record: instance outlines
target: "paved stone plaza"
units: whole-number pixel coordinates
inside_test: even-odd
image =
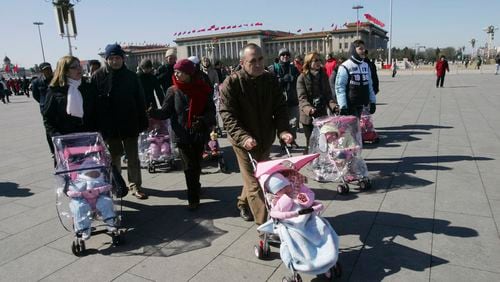
[[[344,271],[342,281],[500,281],[500,97],[500,76],[494,76],[491,70],[484,70],[482,74],[476,71],[465,73],[453,71],[447,75],[444,88],[435,89],[435,76],[429,73],[402,72],[395,78],[382,73],[375,125],[381,137],[380,145],[367,145],[363,151],[373,182],[373,189],[363,192],[354,189],[347,195],[338,195],[332,183],[308,182],[327,209],[323,213],[340,236],[340,260]],[[254,257],[253,246],[257,241],[255,225],[241,220],[234,204],[242,183],[230,147],[224,148],[231,173],[209,173],[202,176],[203,191],[201,208],[195,212],[188,212],[183,173],[179,171],[153,174],[143,170],[144,189],[151,197],[143,201],[127,196],[123,201],[123,211],[126,245],[111,248],[109,237],[103,234],[95,235],[86,243],[90,255],[75,258],[70,249],[73,235],[62,228],[56,213],[55,203],[56,199],[52,164],[48,151],[38,105],[34,99],[13,96],[9,105],[0,105],[0,281],[279,281],[288,271],[281,263],[278,248],[272,248],[272,258],[264,261]],[[304,281],[317,280],[312,276],[302,275]],[[298,143],[305,143],[302,133]],[[222,146],[229,144],[222,138]]]

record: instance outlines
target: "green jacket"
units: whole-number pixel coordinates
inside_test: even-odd
[[[275,138],[277,132],[279,137],[284,131],[289,131],[287,103],[284,96],[275,77],[271,74],[266,72],[261,76],[254,78],[250,77],[243,69],[226,78],[220,91],[221,98],[220,113],[223,120],[224,126],[228,133],[230,142],[234,145],[243,148],[244,143],[247,138],[251,137],[255,139],[257,143],[256,151],[270,150]]]

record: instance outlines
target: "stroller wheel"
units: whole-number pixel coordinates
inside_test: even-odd
[[[378,137],[376,137],[373,141],[372,143],[374,144],[378,144],[380,142],[380,138]]]
[[[349,186],[346,184],[339,184],[337,187],[337,192],[340,194],[347,194],[349,191]]]
[[[76,256],[83,256],[86,250],[85,242],[79,238],[78,238],[72,242],[72,246],[71,247],[72,253]]]
[[[255,245],[254,246],[254,252],[257,258],[262,259],[263,259],[263,254],[264,252],[262,247]]]
[[[341,262],[337,262],[333,268],[332,266],[331,272],[333,272],[333,277],[336,278],[340,278],[342,275],[342,267],[340,263]]]
[[[154,173],[155,170],[153,165],[149,164],[148,167],[148,172],[150,173]]]
[[[112,238],[112,242],[113,246],[118,246],[122,244],[123,243],[120,235],[118,232],[114,232],[116,233],[113,233]]]
[[[292,282],[295,281],[291,278],[285,276],[282,278],[282,282]]]
[[[360,190],[364,190],[372,188],[371,187],[371,183],[369,178],[365,178],[361,180],[360,179],[359,184]]]

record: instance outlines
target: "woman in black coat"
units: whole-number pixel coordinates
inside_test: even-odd
[[[297,81],[297,92],[299,101],[300,117],[300,122],[302,123],[307,144],[306,154],[309,146],[309,141],[313,128],[312,119],[315,118],[327,115],[329,109],[332,113],[336,106],[336,100],[332,94],[327,74],[322,67],[322,63],[319,54],[315,52],[307,54],[304,61],[303,70]]]
[[[211,87],[195,74],[195,65],[190,61],[186,59],[177,62],[174,67],[173,85],[168,89],[161,109],[153,109],[149,111],[150,118],[165,119],[170,118],[172,129],[175,134],[175,140],[179,149],[183,165],[188,192],[188,201],[190,210],[194,210],[198,208],[200,200],[200,194],[201,186],[200,181],[202,152],[209,136],[209,131],[215,124],[215,107],[210,95],[212,90]]]
[[[64,56],[58,61],[53,79],[51,80],[42,112],[44,123],[48,134],[52,137],[57,135],[90,131],[96,131],[96,99],[95,91],[92,90],[91,85],[82,80],[82,69],[78,58],[71,56]]]

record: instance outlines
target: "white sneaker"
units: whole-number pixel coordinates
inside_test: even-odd
[[[116,232],[117,230],[117,228],[115,226],[114,219],[109,219],[104,222],[107,224],[107,231],[110,232]]]
[[[89,229],[86,229],[81,232],[82,240],[86,240],[90,239],[91,235],[91,228],[87,228]]]

